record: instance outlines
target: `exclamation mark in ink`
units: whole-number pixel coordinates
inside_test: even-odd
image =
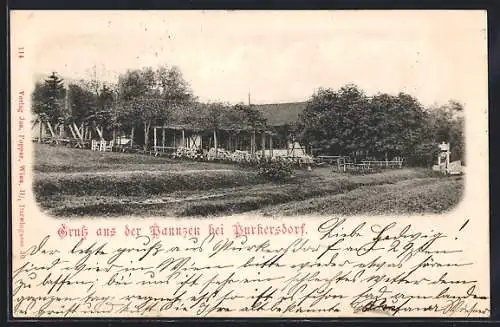
[[[463,224],[459,230],[460,232],[463,228],[464,229],[465,226],[469,223],[469,219],[467,219],[464,224]]]
[[[469,223],[469,219],[467,219],[461,227],[460,226],[459,232],[463,230],[467,225]],[[459,238],[455,237],[455,241],[456,240]]]

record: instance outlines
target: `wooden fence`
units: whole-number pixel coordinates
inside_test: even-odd
[[[368,165],[368,167],[372,167],[387,168],[391,169],[398,168],[402,168],[403,160],[394,160],[390,161],[363,161],[360,163]]]
[[[387,161],[365,160],[358,163],[348,162],[351,160],[347,157],[341,156],[318,156],[317,158],[320,163],[326,163],[332,166],[332,169],[338,172],[368,173],[379,171],[383,169],[401,169],[403,165],[403,160],[400,159],[396,160]]]

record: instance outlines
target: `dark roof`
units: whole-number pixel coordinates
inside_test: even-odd
[[[260,105],[256,104],[255,107],[262,112],[264,116],[267,120],[267,124],[273,126],[280,126],[285,124],[289,124],[297,121],[300,113],[304,110],[306,106],[306,102],[296,102],[292,103],[263,104]]]

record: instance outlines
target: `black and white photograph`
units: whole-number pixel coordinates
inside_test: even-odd
[[[12,152],[11,315],[19,319],[42,318],[172,318],[352,318],[399,317],[482,318],[490,316],[489,169],[487,16],[485,11],[380,10],[264,11],[227,10],[83,11],[15,11],[11,14],[11,146]]]
[[[54,216],[224,216],[241,213],[271,216],[322,215],[438,214],[453,210],[463,196],[466,163],[465,111],[472,110],[474,89],[457,81],[457,75],[468,74],[471,69],[463,65],[478,54],[461,50],[465,39],[476,36],[464,29],[459,38],[449,38],[449,30],[462,28],[458,20],[441,26],[431,15],[406,16],[395,13],[367,18],[366,14],[349,16],[331,12],[278,14],[271,12],[188,12],[150,15],[147,20],[130,20],[120,16],[96,13],[87,19],[77,19],[66,29],[58,25],[37,51],[31,97],[31,139],[34,149],[34,194],[41,209]]]

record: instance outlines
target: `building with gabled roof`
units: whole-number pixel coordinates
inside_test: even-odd
[[[306,108],[307,102],[291,102],[289,103],[285,103],[263,104],[254,104],[254,108],[255,107],[262,112],[267,121],[267,124],[274,127],[281,126],[288,124],[292,124],[298,121],[300,113]]]

